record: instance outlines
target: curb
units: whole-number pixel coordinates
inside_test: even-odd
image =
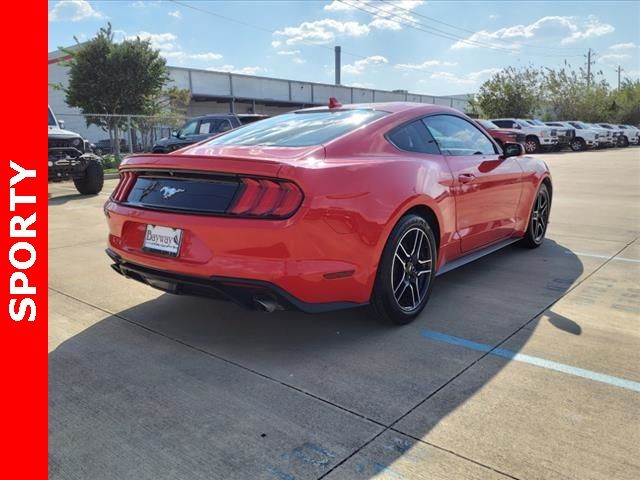
[[[119,174],[117,173],[107,173],[105,174],[104,175],[104,179],[107,180],[113,179],[117,179],[119,178]]]

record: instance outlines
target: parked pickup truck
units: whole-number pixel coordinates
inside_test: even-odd
[[[501,128],[489,120],[479,119],[475,121],[480,124],[501,147],[506,143],[517,143],[524,144],[525,140],[525,135],[517,130]]]
[[[555,128],[558,140],[557,144],[553,148],[554,151],[560,151],[566,147],[569,147],[572,142],[575,135],[575,129],[569,125],[557,125],[553,126],[549,123],[545,123],[539,120],[535,119],[526,119],[526,121],[535,126],[546,127],[550,127]]]
[[[594,148],[598,146],[598,138],[599,136],[597,132],[581,122],[575,121],[567,121],[563,122],[546,122],[547,125],[554,127],[571,129],[573,133],[568,144],[569,148],[573,151],[583,151],[589,148]]]
[[[622,133],[627,137],[629,143],[635,145],[640,145],[640,129],[631,125],[623,125],[616,125],[625,132]]]
[[[609,129],[605,129],[597,124],[590,123],[586,123],[586,125],[597,132],[599,136],[598,141],[599,142],[598,147],[612,147],[616,145],[616,141],[613,130]]]
[[[187,121],[183,127],[171,136],[160,139],[152,148],[152,153],[168,153],[238,127],[266,118],[268,116],[255,114],[209,114],[202,116],[193,118]]]
[[[506,118],[492,119],[489,120],[499,127],[518,130],[525,135],[525,141],[524,145],[527,153],[535,153],[540,152],[543,148],[552,149],[558,142],[557,130],[547,126],[533,125],[523,119]]]
[[[612,124],[606,123],[598,123],[597,125],[607,130],[610,130],[612,133],[615,146],[622,147],[627,147],[629,144],[628,138],[624,135],[623,130],[616,126]]]

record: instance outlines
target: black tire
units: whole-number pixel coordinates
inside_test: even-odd
[[[423,218],[413,214],[409,214],[400,219],[387,240],[378,269],[370,303],[370,313],[381,322],[388,324],[401,325],[407,324],[417,317],[424,308],[429,298],[435,276],[435,267],[437,263],[437,252],[435,236],[428,222]],[[408,246],[412,246],[413,250],[409,253],[407,248],[400,246],[400,242]],[[394,281],[397,281],[396,291],[394,293]],[[404,263],[397,254],[401,255],[405,259]]]
[[[620,143],[619,141],[619,146],[624,147],[626,147],[625,148],[629,146],[629,141],[627,137],[626,136],[622,136],[621,139]]]
[[[90,160],[84,172],[83,177],[74,179],[75,186],[79,193],[86,195],[93,195],[97,194],[102,190],[104,182],[104,173],[103,168],[100,162],[96,160]]]
[[[527,231],[521,241],[521,245],[527,248],[537,248],[543,243],[548,225],[549,216],[551,205],[551,197],[548,189],[546,185],[542,183],[535,197],[531,210]],[[542,201],[546,207],[544,209]]]
[[[540,143],[538,138],[534,136],[528,136],[525,141],[525,150],[527,154],[531,154],[540,152]]]
[[[570,144],[570,146],[571,150],[575,152],[580,151],[586,150],[587,148],[586,142],[581,138],[574,138]]]

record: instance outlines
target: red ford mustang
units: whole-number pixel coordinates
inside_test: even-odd
[[[168,292],[192,294],[229,299],[267,311],[292,308],[312,312],[367,305],[378,318],[397,324],[409,323],[425,307],[436,276],[517,241],[529,247],[539,247],[545,235],[551,203],[552,187],[549,171],[542,160],[524,156],[520,144],[505,144],[503,153],[485,132],[460,112],[441,106],[405,103],[335,105],[306,109],[260,121],[167,155],[140,154],[127,158],[120,167],[121,180],[104,208],[109,224],[108,252],[118,273]]]

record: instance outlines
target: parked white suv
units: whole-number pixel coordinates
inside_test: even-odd
[[[547,126],[533,125],[523,119],[507,118],[489,120],[501,128],[506,128],[520,130],[525,136],[525,149],[527,153],[537,153],[544,147],[551,149],[558,143],[557,130]]]
[[[595,148],[599,146],[600,142],[600,135],[596,129],[583,122],[577,121],[568,121],[566,122],[558,122],[575,128],[575,135],[573,140],[570,145],[570,148],[574,151],[582,151],[588,148]]]

